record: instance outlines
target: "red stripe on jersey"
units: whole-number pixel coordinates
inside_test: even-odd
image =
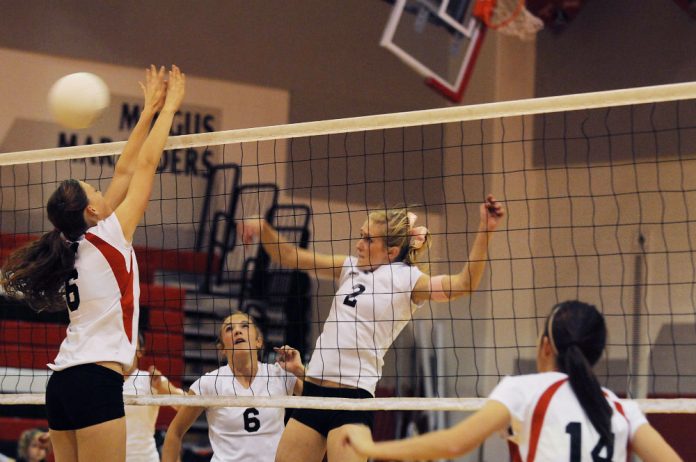
[[[134,311],[133,278],[133,273],[132,269],[133,261],[132,251],[130,257],[131,272],[128,271],[126,265],[123,255],[118,250],[108,243],[94,234],[86,233],[84,237],[100,251],[107,261],[115,277],[121,293],[121,303],[124,328],[128,338],[132,343],[132,322]]]
[[[507,442],[511,459],[511,462],[523,462],[521,456],[518,445],[512,441],[508,440]]]
[[[623,407],[620,402],[615,402],[613,403],[616,409],[624,418],[627,422],[629,431],[629,436],[630,434],[630,423],[627,418],[623,409]],[[626,451],[627,457],[627,462],[630,462],[631,458],[631,452],[630,438],[627,438],[627,453]]]
[[[559,387],[565,383],[568,379],[562,379],[552,384],[541,396],[534,410],[532,419],[529,451],[527,459],[528,462],[533,462],[534,460],[545,416],[547,410],[551,400]]]

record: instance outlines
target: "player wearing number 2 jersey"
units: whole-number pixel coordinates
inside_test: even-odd
[[[466,453],[479,446],[491,434],[509,428],[512,461],[518,462],[624,462],[629,459],[631,449],[646,462],[678,462],[680,458],[647,421],[634,402],[620,400],[611,391],[601,388],[592,370],[605,349],[606,329],[603,317],[594,306],[575,301],[557,304],[547,319],[537,347],[537,374],[505,378],[492,392],[486,405],[472,416],[453,428],[405,440],[380,443],[373,443],[369,430],[359,427],[348,430],[345,444],[365,456],[395,460],[453,458]]]
[[[46,407],[51,439],[57,461],[90,460],[121,462],[125,460],[126,430],[122,392],[124,370],[128,369],[134,357],[138,331],[138,269],[131,242],[137,225],[142,218],[151,193],[154,177],[175,114],[178,110],[185,92],[185,75],[174,65],[166,82],[164,67],[158,71],[153,65],[146,73],[146,83],[141,85],[145,98],[140,117],[115,167],[113,177],[104,195],[91,185],[74,179],[62,181],[46,204],[47,216],[55,229],[12,255],[3,267],[0,282],[9,295],[21,296],[33,309],[54,311],[69,310],[70,324],[54,363],[49,365],[54,371],[46,388]],[[152,122],[158,111],[159,115],[153,127]]]
[[[267,364],[258,361],[258,352],[263,346],[262,335],[252,317],[245,313],[237,312],[227,317],[222,324],[217,346],[225,355],[228,364],[201,377],[190,386],[189,394],[203,396],[267,397],[300,394],[302,390],[302,381],[296,378],[305,375],[298,351],[286,346],[276,349],[278,356],[278,364]],[[246,408],[230,407],[212,407],[205,409],[209,430],[209,438],[214,454],[211,461],[270,462],[274,460],[277,446],[284,428],[284,410],[280,408],[250,407]],[[197,407],[181,407],[168,429],[163,450],[163,462],[174,462],[178,460],[183,436],[204,409]]]
[[[408,323],[414,310],[427,300],[446,301],[471,293],[478,285],[483,274],[490,239],[504,213],[502,206],[490,194],[480,208],[480,226],[468,262],[458,274],[431,277],[417,269],[418,256],[426,250],[430,235],[426,227],[415,226],[416,216],[404,209],[372,211],[361,228],[355,256],[324,255],[283,242],[278,233],[266,222],[260,219],[246,219],[242,224],[242,236],[246,243],[257,235],[272,260],[284,267],[308,271],[320,277],[332,278],[338,281],[339,287],[307,368],[303,396],[314,396],[350,398],[372,398],[381,375],[384,356],[397,336]],[[358,425],[372,426],[372,413],[361,411],[328,411],[300,409],[294,411],[279,444],[276,461],[320,461],[327,453],[329,462],[366,460],[348,448],[342,447],[343,435],[347,428]]]

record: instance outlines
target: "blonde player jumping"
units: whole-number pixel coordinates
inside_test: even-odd
[[[355,256],[319,254],[282,241],[277,231],[262,219],[247,219],[241,225],[243,239],[248,243],[257,235],[273,261],[284,267],[311,272],[320,277],[333,278],[340,285],[307,368],[303,396],[337,397],[359,399],[372,397],[381,374],[384,356],[397,336],[410,320],[413,312],[427,300],[445,301],[469,294],[477,288],[483,274],[490,241],[505,211],[490,194],[480,208],[480,225],[468,262],[458,274],[431,277],[417,269],[418,257],[426,248],[430,236],[427,228],[415,225],[416,216],[404,209],[371,212],[361,228]],[[300,409],[293,412],[279,445],[276,461],[320,462],[327,453],[329,461],[365,461],[364,457],[343,446],[345,433],[350,427],[358,425],[372,426],[373,413],[364,411],[331,411]]]

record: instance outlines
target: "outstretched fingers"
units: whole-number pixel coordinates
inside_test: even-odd
[[[300,353],[295,349],[287,345],[284,345],[280,347],[274,347],[274,350],[277,354],[277,362],[290,362]]]
[[[179,109],[185,93],[186,79],[185,75],[176,65],[172,65],[168,75],[169,76],[167,84],[166,98],[163,109],[172,111],[176,111]]]
[[[303,368],[301,356],[298,350],[287,345],[273,348],[277,355],[276,361],[278,365],[287,371],[299,377],[303,374]]]
[[[167,84],[165,80],[165,69],[163,66],[158,69],[152,64],[145,72],[145,84],[138,82],[143,92],[145,101],[144,105],[146,109],[156,112],[161,110],[166,94]]]

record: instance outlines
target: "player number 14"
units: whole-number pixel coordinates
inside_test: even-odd
[[[566,431],[570,436],[570,462],[581,462],[582,434],[582,427],[580,422],[570,422],[566,427]],[[591,453],[592,461],[595,462],[611,462],[613,455],[613,444],[614,436],[612,433],[611,438],[607,445],[605,438],[600,438],[599,442],[594,447]],[[606,450],[604,456],[600,455],[604,448]]]

